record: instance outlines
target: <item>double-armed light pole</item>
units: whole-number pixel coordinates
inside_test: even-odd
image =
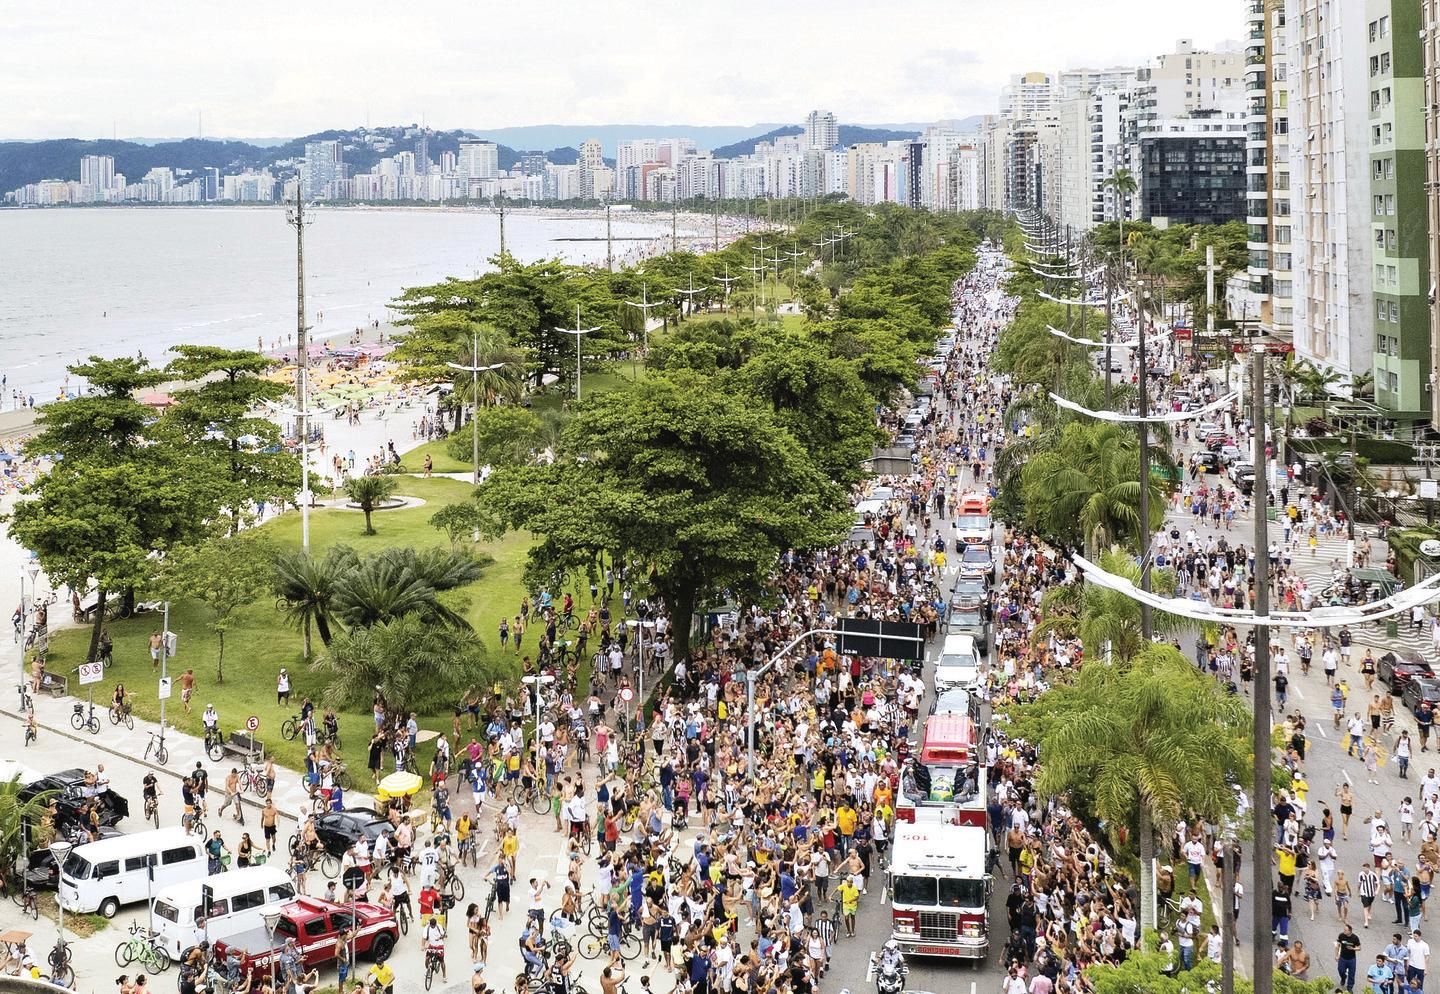
[[[480,469],[478,455],[478,411],[480,404],[478,385],[478,377],[480,373],[494,371],[505,367],[509,363],[498,363],[482,366],[478,364],[478,332],[472,332],[472,364],[468,366],[452,362],[446,362],[448,367],[461,372],[471,372],[472,386],[471,406],[473,481],[477,486],[480,481]]]
[[[642,324],[642,341],[644,349],[648,356],[648,325],[650,308],[660,306],[660,302],[649,302],[648,297],[648,283],[642,283],[642,301],[638,302],[632,301],[625,301],[626,305],[640,309],[643,315]]]
[[[555,330],[575,337],[576,347],[576,359],[575,392],[577,403],[581,400],[581,338],[585,335],[598,331],[599,327],[584,328],[580,327],[580,305],[577,301],[576,308],[576,325],[575,329],[561,328]]]

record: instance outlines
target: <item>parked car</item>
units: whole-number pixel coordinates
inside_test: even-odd
[[[110,788],[96,793],[86,782],[90,772],[80,768],[73,768],[44,776],[25,785],[19,792],[18,797],[22,804],[46,792],[54,791],[53,803],[56,810],[55,829],[67,836],[81,831],[88,822],[86,811],[91,802],[98,804],[100,811],[99,823],[104,827],[112,827],[129,815],[128,800]]]
[[[1230,464],[1227,474],[1234,483],[1239,484],[1241,475],[1248,474],[1253,482],[1254,470],[1254,464],[1247,460],[1238,460]]]
[[[1418,676],[1434,677],[1434,673],[1429,663],[1419,659],[1405,659],[1398,657],[1393,653],[1387,652],[1377,660],[1377,677],[1389,686],[1391,694],[1401,694],[1406,683]]]
[[[1227,466],[1231,465],[1239,461],[1242,457],[1242,453],[1239,447],[1233,444],[1225,444],[1220,448],[1218,453],[1223,464]]]
[[[321,814],[316,820],[316,834],[327,852],[338,857],[344,854],[358,838],[364,837],[371,846],[389,827],[389,823],[370,809],[357,808]]]
[[[1440,709],[1440,679],[1433,677],[1420,675],[1407,680],[1401,693],[1401,699],[1404,707],[1408,709],[1412,714],[1417,714],[1422,700],[1429,700],[1435,708]]]

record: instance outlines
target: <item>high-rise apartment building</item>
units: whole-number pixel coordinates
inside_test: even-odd
[[[1057,98],[1058,88],[1053,75],[1041,71],[1011,76],[1011,82],[1002,88],[999,107],[999,116],[1013,120],[1028,120],[1053,110]]]
[[[1440,0],[1420,0],[1420,27],[1418,36],[1422,49],[1423,84],[1421,102],[1424,125],[1423,131],[1429,244],[1428,262],[1431,282],[1427,289],[1430,308],[1430,355],[1427,385],[1430,389],[1432,424],[1440,424],[1440,390],[1436,389],[1440,375],[1440,302],[1437,298],[1435,282],[1440,273]]]
[[[457,168],[460,175],[468,180],[481,179],[493,179],[499,175],[498,154],[498,145],[488,142],[462,142],[459,147],[458,162]]]
[[[1367,0],[1365,5],[1369,110],[1370,205],[1374,332],[1374,388],[1376,404],[1392,412],[1413,414],[1430,411],[1430,322],[1427,296],[1430,287],[1428,214],[1425,208],[1424,91],[1423,49],[1419,36],[1421,25],[1418,5],[1404,0]]]
[[[306,199],[319,200],[328,199],[335,195],[335,185],[344,179],[343,148],[338,140],[306,142],[304,159],[301,169],[301,189]]]
[[[1059,73],[1056,82],[1056,101],[1065,100],[1103,88],[1114,88],[1127,89],[1133,87],[1136,75],[1136,67],[1113,67],[1105,69],[1078,69],[1064,70]]]
[[[804,146],[808,149],[831,149],[839,144],[839,135],[837,118],[831,111],[814,110],[807,116],[804,128]]]
[[[428,135],[422,134],[416,138],[413,149],[415,162],[413,171],[420,175],[426,175],[429,171],[431,164],[429,153],[429,146]]]
[[[81,157],[80,170],[80,185],[87,191],[91,200],[102,202],[115,184],[115,166],[113,157],[106,155],[89,155]]]
[[[1261,332],[1287,341],[1291,337],[1293,278],[1289,112],[1288,49],[1285,0],[1251,0],[1246,9],[1247,37],[1244,69],[1247,105],[1246,130],[1246,210],[1248,265],[1240,279],[1246,292],[1236,307],[1232,304],[1232,316],[1248,323],[1256,321]]]
[[[1297,355],[1346,377],[1373,369],[1372,218],[1370,211],[1370,97],[1365,4],[1323,0],[1285,0],[1285,22],[1289,53],[1291,198],[1294,278],[1293,340]],[[1399,288],[1398,263],[1395,267],[1394,288]]]

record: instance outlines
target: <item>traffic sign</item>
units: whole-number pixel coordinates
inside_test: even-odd
[[[346,888],[352,891],[358,891],[363,887],[364,881],[364,872],[358,866],[351,866],[346,869],[342,875],[342,882]]]
[[[163,677],[158,682],[157,696],[159,700],[168,700],[172,695],[172,680],[168,677]]]
[[[103,678],[104,666],[102,662],[82,663],[78,668],[78,684],[85,685],[100,682]]]
[[[623,702],[628,703],[634,698],[634,691],[628,687],[623,687],[620,691],[620,697]]]
[[[260,720],[258,716],[254,715],[250,715],[245,722],[245,726],[248,731],[252,733],[258,730],[260,726]]]
[[[919,660],[925,657],[925,641],[922,627],[915,624],[879,621],[870,619],[841,618],[837,627],[840,631],[837,648],[841,655],[875,657],[902,660]]]

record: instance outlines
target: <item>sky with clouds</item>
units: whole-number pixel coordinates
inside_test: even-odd
[[[200,111],[206,136],[262,137],[302,135],[327,128],[425,121],[435,128],[489,128],[536,124],[729,124],[798,121],[813,107],[830,108],[846,123],[920,122],[994,111],[999,90],[1013,72],[1139,64],[1187,37],[1206,48],[1243,36],[1244,0],[1180,3],[1173,0],[790,0],[554,0],[507,4],[454,0],[401,4],[368,0],[198,5],[151,0],[135,5],[73,0],[61,6],[6,5],[0,42],[0,137],[26,138],[195,135]]]

